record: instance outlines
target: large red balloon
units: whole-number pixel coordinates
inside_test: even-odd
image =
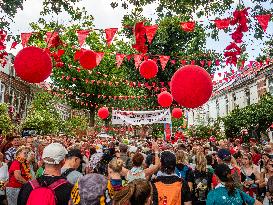
[[[80,55],[79,61],[81,65],[84,69],[92,69],[96,67],[97,66],[96,59],[97,55],[94,51],[88,50],[85,51],[84,50],[81,56]]]
[[[165,91],[161,93],[158,95],[158,103],[163,107],[168,107],[172,104],[173,98],[171,94],[169,92]]]
[[[22,49],[16,56],[14,62],[14,66],[16,73],[21,79],[30,83],[38,83],[42,82],[47,79],[50,75],[52,71],[52,62],[50,56],[42,49],[37,47],[31,46],[32,47],[27,47]]]
[[[141,76],[145,78],[146,79],[150,79],[155,77],[158,71],[158,67],[156,63],[152,60],[147,60],[143,62],[140,67],[140,72]]]
[[[172,111],[172,115],[173,117],[178,119],[182,117],[183,113],[181,109],[179,108],[174,108]]]
[[[188,65],[181,68],[175,72],[171,80],[171,92],[173,97],[176,102],[185,107],[190,108],[195,108],[201,106],[208,101],[212,93],[213,87],[211,78],[208,72],[202,68],[198,66],[194,65]]]
[[[98,115],[101,119],[105,119],[108,118],[109,114],[108,108],[107,107],[103,107],[98,110]]]

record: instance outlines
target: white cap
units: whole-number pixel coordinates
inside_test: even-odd
[[[50,164],[58,164],[63,160],[64,160],[67,153],[68,153],[65,147],[59,143],[52,143],[50,144],[44,148],[42,158],[45,163]]]

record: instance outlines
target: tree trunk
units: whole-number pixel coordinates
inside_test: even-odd
[[[90,108],[89,112],[90,114],[89,125],[90,127],[94,127],[95,123],[95,108],[91,107],[93,108]]]

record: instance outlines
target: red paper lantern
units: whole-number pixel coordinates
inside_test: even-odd
[[[182,117],[183,113],[181,109],[179,108],[174,108],[172,111],[172,116],[175,118],[180,119]]]
[[[156,63],[152,60],[147,60],[143,62],[140,67],[140,72],[141,76],[145,78],[146,79],[150,79],[155,77],[158,71],[158,67]]]
[[[96,59],[97,55],[94,51],[88,50],[84,51],[83,52],[79,59],[80,64],[84,69],[88,69],[90,70],[96,67],[97,66]]]
[[[173,97],[176,102],[185,107],[190,108],[194,108],[198,107],[202,105],[208,101],[212,93],[213,87],[212,80],[208,72],[202,68],[198,66],[194,65],[188,65],[183,67],[176,71],[171,80],[171,92]]]
[[[98,116],[102,119],[107,119],[109,115],[109,112],[107,107],[103,107],[99,109],[98,112]]]
[[[172,103],[173,99],[172,95],[168,92],[166,91],[164,91],[158,95],[158,103],[163,107],[169,107]]]
[[[14,66],[16,73],[21,79],[30,83],[38,83],[42,82],[47,79],[50,75],[52,71],[52,62],[50,56],[42,49],[37,47],[31,46],[29,47],[23,48],[16,56],[14,62]]]

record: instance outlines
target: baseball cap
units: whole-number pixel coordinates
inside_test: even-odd
[[[217,155],[221,160],[226,161],[224,160],[229,160],[231,155],[230,151],[226,149],[219,149]]]
[[[105,200],[105,205],[106,203],[108,204],[111,200],[109,196],[110,195],[105,193],[110,192],[107,188],[108,179],[102,175],[94,173],[90,174],[88,174],[80,178],[79,179],[77,183],[75,184],[74,188],[71,193],[71,197],[74,204],[80,204],[97,205],[98,201]],[[73,193],[76,192],[78,193]]]
[[[82,155],[80,150],[78,149],[71,149],[71,151],[70,149],[66,155],[66,158],[75,157],[79,158],[79,160],[80,158],[82,162],[83,160],[83,155]]]
[[[44,148],[42,156],[43,161],[48,164],[58,164],[63,160],[64,160],[67,153],[68,153],[64,146],[62,144],[58,143],[52,143],[50,144]]]

